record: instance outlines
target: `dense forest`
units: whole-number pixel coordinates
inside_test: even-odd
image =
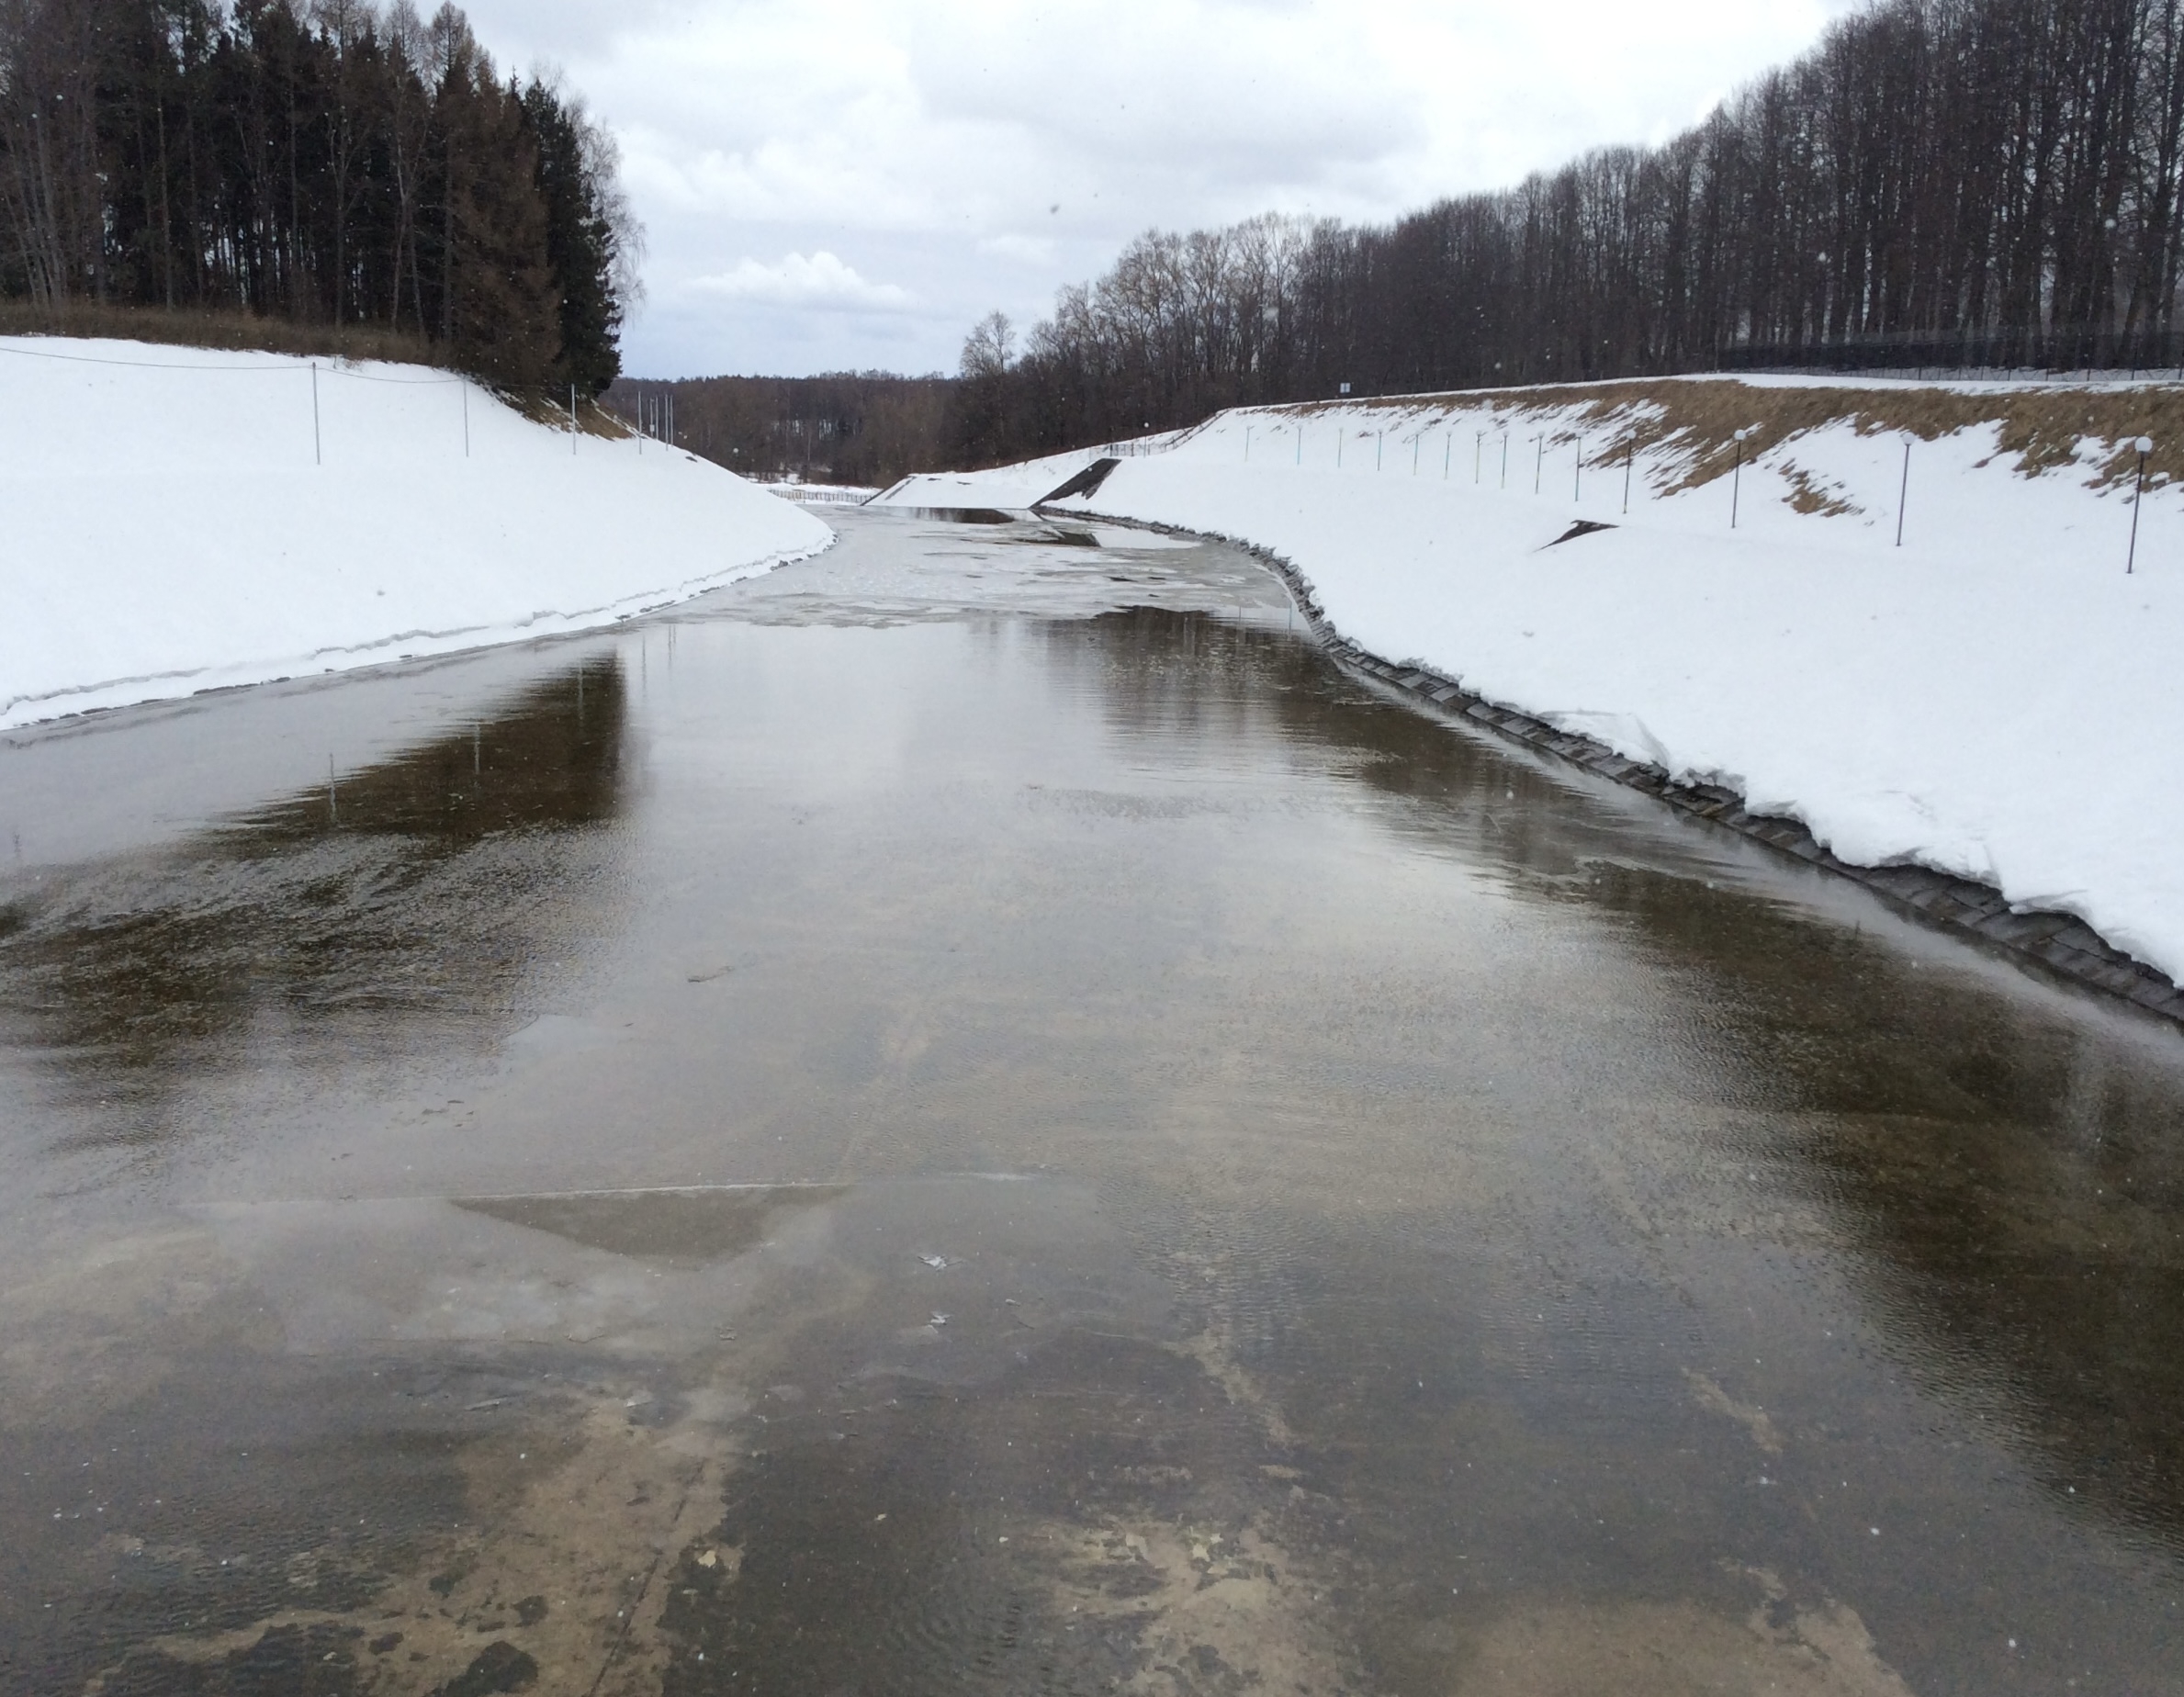
[[[1656,149],[1606,148],[1504,192],[1454,197],[1380,228],[1265,217],[1221,230],[1143,235],[1092,285],[1069,288],[1019,347],[1005,318],[989,318],[966,343],[951,439],[959,458],[985,462],[1184,423],[1223,405],[1444,388],[1728,368],[2184,365],[2178,320],[2180,172],[2184,172],[2184,0],[1884,0],[1832,27],[1813,52],[1745,88],[1697,127]]]
[[[938,376],[915,378],[868,371],[803,377],[719,376],[666,384],[621,381],[605,394],[602,404],[633,424],[657,434],[663,431],[660,402],[671,398],[675,444],[745,475],[769,478],[793,475],[805,481],[882,486],[912,470],[933,469],[946,463],[951,452],[953,381]]]
[[[573,97],[544,81],[502,80],[459,9],[445,4],[426,22],[407,0],[0,0],[0,296],[64,321],[70,309],[242,314],[266,320],[413,339],[431,356],[515,390],[604,389],[619,372],[618,331],[632,293],[639,237],[617,185],[614,145]]]

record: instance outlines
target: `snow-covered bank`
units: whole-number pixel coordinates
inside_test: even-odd
[[[658,444],[561,432],[530,421],[476,386],[418,366],[319,365],[289,356],[45,338],[0,338],[0,498],[6,511],[6,619],[0,622],[0,729],[98,708],[599,625],[818,551],[832,539],[822,522],[718,468]]]
[[[1165,452],[1122,459],[1096,492],[1055,506],[1172,524],[1264,545],[1303,573],[1337,629],[1376,654],[1433,666],[1476,693],[1601,739],[1623,754],[1741,791],[1753,811],[1795,816],[1846,861],[1917,862],[1986,882],[2022,906],[2071,911],[2140,960],[2184,978],[2184,492],[2171,476],[2184,444],[2184,391],[2172,385],[2079,388],[1715,379],[1225,413]],[[1010,505],[1033,484],[1053,488],[1087,463],[1081,455],[913,483],[885,497],[906,506]],[[2157,440],[2133,574],[2125,574],[2138,431]],[[1901,548],[1895,545],[1908,438],[1911,453]],[[1609,527],[1557,543],[1581,519]]]

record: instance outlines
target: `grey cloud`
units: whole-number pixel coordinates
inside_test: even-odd
[[[1380,219],[1451,192],[1497,185],[1602,141],[1649,140],[1693,120],[1708,98],[1806,46],[1823,21],[1858,0],[1687,0],[1676,8],[1629,7],[1626,0],[1567,0],[1555,9],[1454,0],[1379,0],[1370,7],[1299,0],[1045,0],[1036,8],[973,0],[480,0],[467,9],[503,65],[553,60],[624,140],[629,186],[650,233],[649,304],[628,329],[629,365],[646,372],[894,365],[951,368],[963,328],[996,305],[1024,320],[1046,311],[1058,285],[1093,275],[1140,230],[1215,224],[1270,209]]]

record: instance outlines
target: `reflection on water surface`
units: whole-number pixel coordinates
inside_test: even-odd
[[[845,513],[837,550],[585,650],[538,650],[535,681],[377,760],[163,848],[15,878],[0,947],[6,1228],[0,1235],[0,1422],[17,1463],[0,1490],[0,1686],[26,1691],[1799,1692],[2178,1690],[2182,1068],[2175,1032],[1904,925],[1863,895],[1623,792],[1381,699],[1300,637],[1278,584],[1233,552]]]
[[[0,938],[0,1017],[26,1035],[28,1049],[96,1109],[73,1136],[95,1141],[145,1141],[170,1130],[173,1091],[210,1068],[303,1064],[434,1041],[419,1029],[445,1019],[492,1021],[514,979],[596,922],[603,860],[596,832],[619,808],[626,702],[619,659],[579,663],[529,687],[496,713],[371,767],[330,774],[324,786],[266,803],[231,823],[154,854],[17,882]]]

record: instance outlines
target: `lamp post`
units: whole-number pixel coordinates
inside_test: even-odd
[[[1912,436],[1907,433],[1904,439],[1904,455],[1902,475],[1899,489],[1898,517],[1895,545],[1899,548],[1902,544],[1905,510],[1908,500],[1908,478],[1910,461]]]
[[[1742,447],[1751,433],[1748,429],[1739,429],[1734,433],[1736,458],[1733,473],[1731,529],[1737,528],[1740,493],[1740,474]]]
[[[2143,501],[2146,476],[2147,459],[2153,448],[2153,442],[2148,436],[2139,436],[2133,444],[2138,458],[2135,492],[2133,498],[2130,548],[2127,557],[2127,576],[2134,571],[2136,534],[2138,528],[2139,508]]]

